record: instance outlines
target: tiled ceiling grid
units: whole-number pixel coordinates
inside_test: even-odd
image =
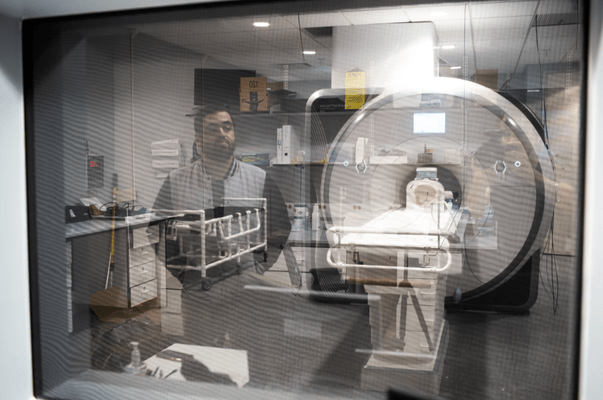
[[[464,56],[468,58],[469,69],[468,74],[472,75],[476,69],[498,69],[499,73],[506,74],[522,71],[527,64],[538,64],[538,54],[536,50],[536,28],[531,27],[535,14],[570,14],[576,12],[576,2],[564,0],[542,0],[536,1],[502,2],[479,2],[357,10],[315,14],[262,16],[216,20],[204,20],[143,25],[135,27],[138,31],[241,68],[254,69],[261,75],[277,80],[282,76],[282,64],[290,64],[290,80],[329,80],[332,49],[332,38],[305,28],[314,28],[389,23],[420,22],[433,22],[437,31],[440,45],[455,45],[454,50],[439,49],[442,69],[462,65]],[[538,38],[541,64],[562,61],[569,50],[576,47],[577,28],[575,24],[538,27]],[[256,21],[269,22],[269,27],[259,28],[252,26]],[[301,48],[317,52],[313,55],[303,55]]]

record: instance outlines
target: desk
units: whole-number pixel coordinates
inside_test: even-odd
[[[159,241],[162,218],[158,218],[153,214],[116,220],[115,225],[114,259],[115,263],[112,282],[113,291],[104,296],[98,293],[105,289],[106,280],[111,248],[112,219],[97,219],[67,224],[65,234],[66,239],[67,281],[69,319],[69,332],[81,326],[85,327],[88,323],[88,314],[92,296],[92,301],[101,307],[130,308],[158,296],[158,287],[165,287],[165,274],[161,273],[162,263],[157,255],[160,248]],[[82,317],[73,319],[77,315]]]

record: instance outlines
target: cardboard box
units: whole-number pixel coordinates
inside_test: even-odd
[[[267,81],[267,77],[254,77],[250,78],[240,78],[240,112],[247,112],[268,111],[268,104]]]

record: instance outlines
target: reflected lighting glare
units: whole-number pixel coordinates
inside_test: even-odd
[[[267,22],[255,22],[252,24],[256,27],[268,27],[270,24]]]
[[[310,50],[303,51],[303,54],[308,55],[312,55],[316,54],[316,52],[311,50]]]
[[[440,49],[446,49],[444,50],[453,49],[457,46],[453,45],[444,45],[440,47],[442,48]]]
[[[449,68],[452,70],[460,69],[462,67],[460,66],[453,66]]]

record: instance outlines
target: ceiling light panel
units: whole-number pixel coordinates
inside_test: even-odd
[[[239,29],[247,31],[252,31],[267,28],[260,28],[253,26],[253,22],[266,22],[270,24],[268,29],[289,29],[295,27],[288,21],[280,16],[255,16],[248,18],[237,18],[227,19],[227,22],[233,25]]]
[[[301,28],[316,27],[320,27],[343,26],[351,25],[350,21],[345,18],[341,13],[337,12],[335,13],[311,14],[303,14],[299,16],[301,23]],[[292,16],[284,16],[283,18],[288,21],[296,27],[299,27],[297,14]]]
[[[390,9],[381,9],[358,11],[354,11],[340,12],[352,25],[361,25],[385,23],[393,23],[410,22],[402,7]]]
[[[433,21],[451,19],[463,19],[465,14],[465,5],[455,5],[453,6],[419,6],[405,7],[404,11],[409,20],[414,22],[419,21]],[[446,15],[434,15],[434,13],[446,13]]]

